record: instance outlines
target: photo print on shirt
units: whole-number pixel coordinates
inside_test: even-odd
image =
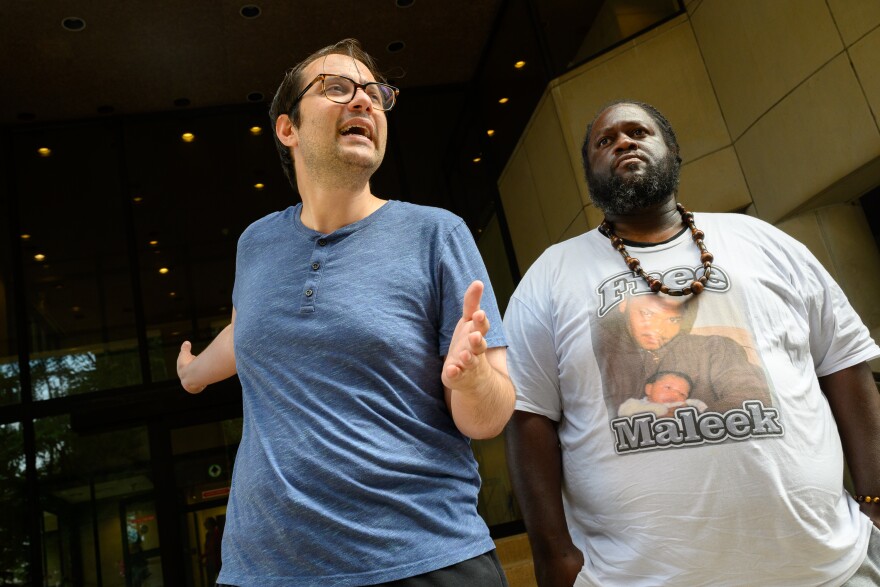
[[[755,349],[755,338],[738,312],[728,275],[721,267],[715,266],[705,292],[698,296],[671,297],[652,293],[642,278],[629,271],[615,274],[602,281],[596,291],[599,301],[595,327],[592,333],[603,384],[603,392],[616,452],[620,454],[782,436],[784,429],[772,398],[771,384]],[[655,276],[662,279],[694,279],[694,268],[674,267]]]

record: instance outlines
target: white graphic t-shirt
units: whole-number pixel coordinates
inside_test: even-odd
[[[548,249],[527,273],[510,302],[503,324],[510,344],[508,362],[518,395],[517,408],[556,420],[563,454],[563,500],[571,533],[586,562],[576,585],[839,585],[864,559],[871,523],[842,489],[843,457],[836,425],[816,379],[878,356],[880,351],[836,284],[804,246],[768,224],[743,215],[695,214],[695,223],[706,233],[705,244],[716,258],[703,294],[677,298],[651,293],[643,279],[628,270],[607,239],[595,230]],[[698,250],[687,231],[661,245],[626,247],[648,272],[674,289],[685,286],[704,273]]]

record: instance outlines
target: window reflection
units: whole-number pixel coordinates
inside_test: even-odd
[[[226,113],[200,113],[185,122],[175,119],[126,122],[125,153],[131,196],[152,381],[176,379],[176,359],[182,341],[191,339],[197,352],[230,322],[237,239],[250,223],[267,214],[295,203],[296,197],[283,177],[271,133],[255,135],[248,130],[266,115],[260,110],[258,117],[246,112]],[[180,139],[184,129],[198,139],[186,143]],[[256,182],[264,185],[259,191],[253,189]]]
[[[11,263],[8,247],[0,247],[0,406],[18,402],[20,397],[19,371],[16,340],[16,327],[13,294],[14,285],[12,280]],[[0,242],[9,243],[6,222],[0,222]]]
[[[15,137],[16,191],[22,233],[30,236],[21,245],[25,285],[32,376],[36,399],[47,399],[97,390],[136,384],[142,381],[139,363],[125,231],[125,213],[119,175],[119,149],[113,128],[95,125],[88,127],[67,128]],[[37,154],[37,144],[51,148],[51,157],[42,157]]]
[[[42,520],[43,573],[47,585],[131,585],[136,577],[146,577],[145,572],[162,574],[158,554],[158,536],[153,500],[153,486],[146,428],[136,428],[102,434],[80,435],[71,426],[68,416],[36,420],[35,427],[37,472],[40,480],[40,503],[43,511]],[[149,585],[162,585],[153,578]],[[141,540],[133,539],[138,532]]]
[[[0,505],[0,581],[1,585],[25,585],[28,574],[28,554],[29,540],[26,533],[27,527],[25,493],[25,462],[22,429],[19,423],[0,425]]]

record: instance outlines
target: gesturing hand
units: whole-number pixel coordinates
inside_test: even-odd
[[[185,341],[182,345],[177,361],[177,373],[185,390],[190,393],[198,393],[204,390],[206,386],[202,385],[195,385],[189,382],[187,376],[187,369],[191,363],[195,360],[196,356],[192,354],[192,345],[189,341]]]
[[[485,285],[480,281],[473,281],[465,293],[463,303],[463,314],[454,331],[447,356],[442,371],[442,381],[445,387],[462,391],[470,391],[476,389],[490,374],[492,369],[485,357],[487,346],[485,338],[490,326],[485,312],[479,308]]]

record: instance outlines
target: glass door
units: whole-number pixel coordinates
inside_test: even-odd
[[[221,543],[223,531],[225,525],[226,503],[187,513],[187,548],[190,555],[190,573],[193,580],[192,587],[214,587],[221,567]]]
[[[125,584],[129,587],[159,587],[163,586],[159,536],[154,503],[150,500],[132,500],[120,504],[120,517],[123,543]]]

